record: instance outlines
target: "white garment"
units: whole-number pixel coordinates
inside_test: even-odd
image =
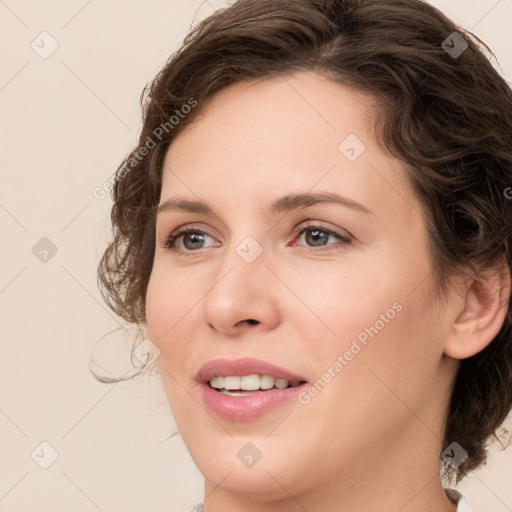
[[[459,504],[456,512],[472,512],[470,505],[467,498],[457,490],[449,488],[445,488],[445,493],[450,500],[455,504]],[[199,503],[193,507],[189,508],[187,512],[204,512],[203,503]]]
[[[458,491],[454,489],[449,488],[445,488],[445,493],[448,497],[453,503],[458,504],[457,512],[472,512],[469,502],[466,496],[465,496]]]

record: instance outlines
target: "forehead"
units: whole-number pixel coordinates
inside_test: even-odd
[[[169,153],[174,153],[178,145],[180,152],[196,153],[197,139],[201,139],[201,147],[211,152],[213,146],[223,151],[225,161],[233,154],[237,159],[242,154],[252,156],[260,154],[263,149],[267,150],[266,158],[285,153],[291,148],[298,159],[314,145],[332,146],[337,152],[339,142],[345,135],[354,134],[362,140],[369,140],[377,107],[370,96],[342,86],[310,72],[302,72],[291,76],[281,76],[261,81],[236,83],[220,90],[207,100],[196,112],[195,122],[187,126],[172,142]]]
[[[195,121],[189,125],[173,140],[166,155],[163,172],[162,201],[168,196],[178,194],[192,199],[211,197],[213,190],[218,203],[233,204],[234,196],[238,198],[237,207],[250,208],[249,198],[262,204],[290,192],[321,191],[337,191],[360,201],[397,209],[397,194],[413,199],[405,170],[401,162],[384,153],[373,138],[374,119],[378,112],[371,97],[327,80],[312,73],[299,73],[293,76],[280,77],[265,81],[237,83],[221,90],[209,99],[198,112]],[[401,205],[406,210],[408,201]]]

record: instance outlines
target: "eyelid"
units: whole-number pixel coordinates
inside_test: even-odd
[[[292,232],[293,235],[300,234],[308,228],[317,228],[321,230],[325,231],[342,239],[353,239],[352,235],[347,232],[347,231],[337,227],[332,227],[321,221],[310,220],[306,220],[301,222]]]
[[[322,222],[309,220],[301,223],[293,232],[293,239],[292,246],[296,246],[303,247],[308,253],[317,253],[328,252],[334,250],[339,250],[340,246],[344,247],[350,244],[354,241],[354,237],[347,232],[338,228],[329,227]],[[334,244],[327,244],[324,246],[319,246],[315,247],[306,245],[300,245],[296,242],[302,237],[302,234],[309,230],[318,230],[324,232],[333,237],[338,238],[339,242]]]

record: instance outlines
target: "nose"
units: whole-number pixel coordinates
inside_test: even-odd
[[[237,336],[250,330],[260,332],[276,328],[281,318],[278,281],[271,270],[267,266],[268,262],[264,251],[255,261],[248,263],[232,248],[219,266],[215,279],[203,302],[203,310],[204,320],[211,329],[229,336]]]

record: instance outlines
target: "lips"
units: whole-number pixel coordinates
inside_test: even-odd
[[[196,378],[198,382],[203,383],[209,382],[212,377],[219,376],[242,376],[255,374],[262,375],[269,375],[277,379],[279,378],[288,380],[289,382],[298,381],[302,381],[306,382],[306,379],[302,376],[295,374],[288,370],[262,360],[250,358],[234,359],[218,359],[212,360],[203,365],[197,373]]]
[[[278,408],[290,406],[300,393],[309,385],[304,377],[286,369],[265,361],[251,358],[244,358],[235,360],[225,359],[217,359],[209,361],[200,368],[196,375],[196,379],[199,384],[200,398],[208,410],[222,420],[233,422],[245,422],[254,421]],[[262,389],[246,392],[234,393],[227,390],[218,390],[211,387],[209,381],[214,377],[238,376],[242,377],[255,374],[262,375],[269,375],[277,379],[284,379],[290,382],[299,382],[299,384],[282,389],[275,387],[266,390]]]

